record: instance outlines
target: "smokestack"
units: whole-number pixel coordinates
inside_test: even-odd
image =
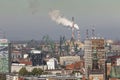
[[[75,20],[71,21],[69,20],[63,16],[61,14],[59,10],[53,10],[49,12],[49,15],[53,21],[57,22],[56,23],[64,25],[64,26],[72,28],[74,26],[74,29],[80,30],[79,29],[78,25],[74,23],[74,24],[73,26],[73,21]]]
[[[72,38],[74,41],[74,34],[75,36],[74,29],[74,17],[72,17]]]
[[[49,14],[52,20],[59,24],[61,24],[67,27],[70,27],[72,29],[72,33],[71,38],[73,41],[75,38],[75,29],[78,30],[79,30],[79,29],[78,25],[74,23],[74,17],[72,17],[72,21],[69,20],[63,16],[62,17],[59,10],[53,10],[49,12]],[[79,34],[80,36],[80,33]]]

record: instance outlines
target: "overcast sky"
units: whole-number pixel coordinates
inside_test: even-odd
[[[115,39],[113,40],[120,39],[119,33],[120,35],[120,0],[0,0],[0,31],[2,31],[6,33],[6,37],[11,40],[28,40],[35,39],[40,40],[43,36],[48,34],[50,37],[56,40],[58,40],[60,35],[64,35],[69,39],[71,36],[71,30],[68,28],[58,24],[50,19],[49,14],[48,16],[49,11],[54,10],[60,10],[61,14],[68,19],[69,19],[70,21],[73,16],[75,19],[75,23],[77,23],[80,29],[81,36],[81,40],[85,38],[85,30],[88,29],[89,29],[90,33],[88,34],[91,34],[91,28],[94,24],[94,27],[95,25],[96,35],[101,36],[108,39]]]

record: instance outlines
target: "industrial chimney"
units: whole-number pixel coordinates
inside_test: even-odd
[[[72,17],[72,40],[76,39],[75,38],[75,35],[74,31],[75,27],[74,26],[74,17]]]

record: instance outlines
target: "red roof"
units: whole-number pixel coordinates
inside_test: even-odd
[[[79,69],[84,66],[84,62],[82,61],[78,61],[80,62],[76,62],[72,64],[68,65],[66,65],[66,69],[73,69],[71,70],[75,69]]]
[[[19,63],[27,65],[32,65],[32,62],[27,59],[21,59],[19,62]]]

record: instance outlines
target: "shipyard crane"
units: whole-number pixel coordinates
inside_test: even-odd
[[[51,49],[53,53],[54,51],[54,47],[55,49],[54,43],[49,37],[48,35],[44,36],[43,36],[42,40],[45,45],[46,46],[50,45],[50,49]]]

